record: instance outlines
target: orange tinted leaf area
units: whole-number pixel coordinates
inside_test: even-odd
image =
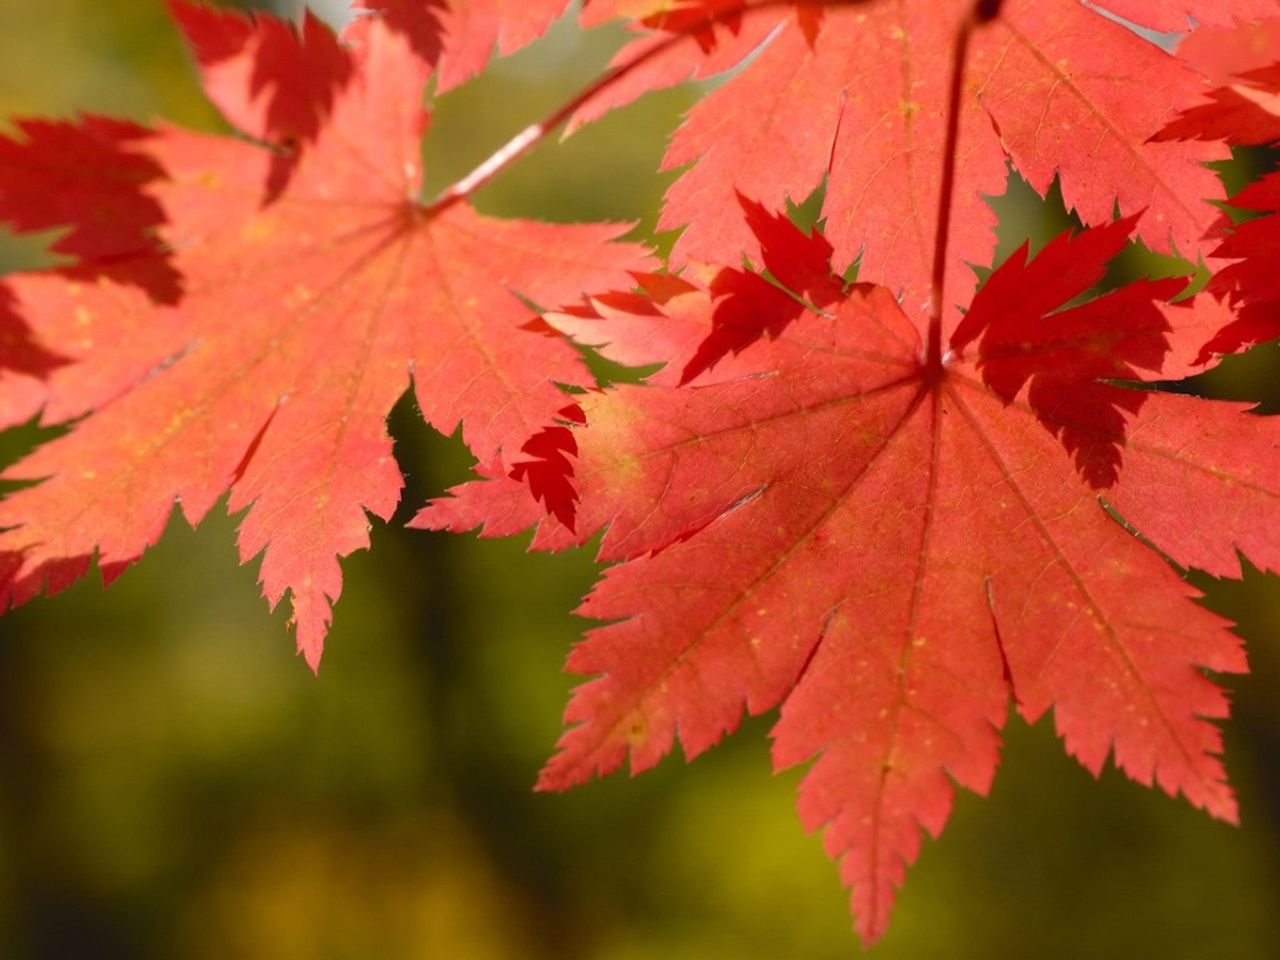
[[[76,422],[71,431],[7,470],[7,480],[42,481],[12,494],[0,506],[1,598],[9,604],[69,583],[96,557],[108,579],[157,539],[176,500],[193,524],[228,490],[231,510],[246,509],[239,532],[242,557],[262,554],[261,583],[271,604],[289,594],[299,647],[314,667],[342,581],[337,557],[368,545],[368,513],[389,519],[403,486],[384,418],[411,382],[424,419],[445,433],[456,429],[481,460],[520,458],[520,447],[553,421],[566,399],[559,385],[589,382],[577,351],[564,338],[525,328],[535,318],[527,302],[553,306],[620,283],[649,260],[642,247],[608,242],[626,226],[546,224],[483,218],[463,202],[430,214],[419,201],[419,140],[428,119],[421,106],[429,69],[404,38],[373,18],[358,21],[342,42],[313,18],[300,31],[283,22],[175,2],[178,21],[190,37],[211,97],[251,140],[164,127],[147,131],[92,119],[56,127],[26,125],[1,145],[9,157],[2,210],[17,226],[71,224],[58,249],[81,258],[64,270],[11,277],[5,287],[4,327],[18,343],[0,381],[4,420],[11,425],[41,408],[45,424]],[[58,184],[28,191],[32,170],[73,181],[75,205],[36,207]]]
[[[369,516],[390,519],[404,486],[384,421],[408,388],[433,428],[461,432],[479,476],[424,506],[410,525],[499,536],[535,527],[534,548],[559,550],[598,536],[606,572],[579,612],[599,623],[570,654],[569,670],[590,677],[571,697],[564,734],[538,785],[557,791],[624,766],[647,770],[679,743],[690,758],[713,746],[748,714],[776,711],[774,765],[807,764],[798,809],[838,865],[861,937],[878,939],[924,834],[943,830],[958,786],[983,794],[991,787],[1010,708],[1030,722],[1050,713],[1065,750],[1096,776],[1106,763],[1230,822],[1238,812],[1220,757],[1228,697],[1211,675],[1245,671],[1242,643],[1184,579],[1188,568],[1239,576],[1241,553],[1262,569],[1280,567],[1280,421],[1164,386],[1280,333],[1280,181],[1272,174],[1229,199],[1204,163],[1280,137],[1280,8],[1272,0],[944,1],[813,4],[588,0],[584,25],[622,16],[637,35],[570,124],[586,123],[648,90],[745,63],[691,111],[671,142],[665,165],[684,168],[666,196],[662,226],[684,230],[668,263],[618,238],[625,224],[545,224],[481,216],[458,193],[442,204],[420,200],[424,90],[450,88],[543,32],[564,2],[358,0],[358,18],[338,37],[309,15],[298,25],[172,0],[211,98],[240,136],[218,136],[86,116],[75,122],[20,121],[0,143],[0,216],[19,230],[61,228],[58,268],[8,277],[0,289],[0,426],[33,418],[70,428],[4,472],[22,485],[0,502],[0,607],[67,586],[96,562],[109,580],[154,544],[176,502],[193,524],[227,494],[245,561],[260,556],[263,591],[272,606],[288,595],[299,650],[315,668],[341,587],[340,557],[368,546]],[[1042,193],[1056,180],[1084,227],[1013,253],[980,283],[971,265],[992,262],[994,218],[984,199],[1000,191],[1010,165]],[[1136,241],[1207,263],[1214,274],[1197,295],[1183,278],[1107,282],[1116,256]],[[581,351],[657,371],[635,384],[598,387]],[[826,184],[820,225],[802,230],[780,210]],[[1201,23],[1169,51],[1135,30],[1180,31]],[[1211,201],[1227,200],[1250,216],[1234,226]],[[968,37],[966,69],[951,74],[957,36]]]

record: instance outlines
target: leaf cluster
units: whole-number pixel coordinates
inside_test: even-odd
[[[20,486],[0,501],[0,608],[66,587],[96,564],[109,581],[154,545],[176,503],[193,526],[225,495],[270,605],[288,599],[299,650],[316,669],[342,583],[339,558],[368,546],[369,518],[391,519],[403,490],[385,419],[407,389],[431,427],[463,436],[478,477],[421,508],[411,526],[505,536],[536,526],[535,548],[558,550],[598,534],[607,571],[580,611],[598,622],[568,662],[584,676],[539,787],[558,790],[626,764],[643,771],[680,743],[689,757],[713,745],[747,714],[779,709],[772,744],[777,767],[809,763],[798,805],[839,865],[863,939],[878,938],[923,834],[942,831],[956,787],[988,790],[1010,706],[1031,721],[1051,710],[1066,750],[1096,775],[1106,762],[1230,821],[1237,810],[1219,758],[1227,698],[1207,674],[1245,671],[1242,644],[1184,577],[1190,567],[1221,577],[1278,565],[1280,426],[1240,405],[1160,389],[1279,334],[1280,179],[1270,174],[1228,198],[1210,167],[1235,149],[1280,141],[1280,11],[1272,0],[978,1],[589,0],[579,14],[585,26],[621,19],[635,35],[600,78],[435,197],[423,197],[424,90],[446,91],[544,32],[565,0],[355,0],[353,22],[339,35],[308,13],[299,24],[169,0],[212,102],[235,132],[224,136],[89,116],[70,122],[22,119],[0,143],[0,218],[21,232],[56,229],[60,267],[10,276],[0,286],[0,427],[31,421],[66,429],[3,473]],[[680,233],[666,258],[622,238],[627,224],[552,224],[481,215],[469,197],[564,124],[572,132],[646,92],[736,69],[688,114],[663,160],[677,170],[658,225]],[[990,198],[1013,169],[1041,195],[1056,188],[1080,222],[1032,256],[1025,245],[978,283],[996,248]],[[1100,285],[1133,241],[1206,264],[1201,293],[1184,276]],[[634,384],[600,386],[581,351],[652,372]],[[822,188],[819,223],[803,230],[780,211]],[[1161,47],[1150,32],[1181,32]]]

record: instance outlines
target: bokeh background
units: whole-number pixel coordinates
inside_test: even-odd
[[[406,401],[392,418],[408,487],[398,523],[375,526],[373,550],[345,561],[346,586],[318,679],[294,655],[282,615],[268,615],[250,566],[237,566],[233,520],[215,511],[196,534],[176,519],[160,546],[104,593],[96,577],[0,619],[0,958],[268,960],[842,958],[859,954],[835,871],[792,814],[798,772],[770,775],[766,715],[691,766],[675,756],[636,781],[621,774],[565,795],[534,795],[530,786],[555,740],[571,679],[560,668],[583,624],[569,614],[596,574],[590,551],[529,556],[522,541],[491,542],[400,530],[417,505],[465,476],[469,461],[457,441],[432,435]],[[1227,733],[1229,771],[1241,794],[1243,826],[1236,830],[1107,770],[1098,783],[1061,753],[1049,722],[1009,722],[1004,764],[989,799],[962,794],[942,842],[928,842],[904,889],[892,928],[871,957],[1279,957],[1280,941],[1280,585],[1251,569],[1242,581],[1198,582],[1214,607],[1242,621],[1255,672],[1226,680],[1237,703]],[[88,110],[221,129],[159,0],[0,0],[0,117]],[[666,137],[697,89],[657,94],[560,144],[548,142],[476,197],[485,211],[557,219],[636,219],[649,237],[666,176],[655,174]],[[446,184],[599,71],[621,39],[613,29],[582,35],[566,22],[533,48],[494,65],[483,78],[440,98],[426,148],[431,187]],[[1030,234],[1042,240],[1067,221],[1016,184],[1001,205],[1003,251]],[[1215,382],[1212,389],[1273,403],[1277,351],[1268,346]],[[48,238],[0,237],[0,271],[41,266]],[[0,461],[9,462],[40,435],[33,427],[0,439]]]

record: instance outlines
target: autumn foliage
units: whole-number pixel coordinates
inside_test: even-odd
[[[385,418],[406,389],[434,429],[460,433],[477,462],[477,479],[422,507],[412,526],[505,536],[535,527],[534,548],[559,549],[596,537],[608,569],[579,612],[597,622],[568,665],[583,676],[539,788],[561,789],[624,766],[643,771],[679,744],[693,757],[755,713],[779,709],[772,750],[778,768],[807,762],[799,813],[838,863],[862,937],[878,938],[923,834],[943,830],[957,785],[982,793],[992,784],[1009,707],[1031,721],[1051,711],[1066,750],[1096,775],[1110,757],[1128,775],[1231,821],[1237,809],[1219,757],[1228,699],[1207,674],[1245,671],[1245,655],[1229,624],[1200,605],[1184,571],[1239,576],[1241,554],[1263,569],[1280,566],[1280,423],[1239,405],[1161,389],[1280,332],[1280,174],[1228,198],[1208,163],[1280,138],[1280,6],[1272,0],[864,0],[852,2],[589,0],[584,25],[624,17],[636,34],[599,81],[437,198],[421,197],[424,90],[450,88],[543,33],[565,0],[358,0],[359,15],[340,37],[310,15],[299,25],[171,0],[210,97],[238,135],[220,136],[89,116],[68,123],[21,119],[0,143],[0,217],[19,232],[59,228],[59,268],[7,277],[0,289],[0,426],[38,421],[68,428],[4,473],[14,489],[0,503],[0,609],[67,586],[95,564],[109,581],[157,541],[176,502],[194,525],[225,495],[271,606],[288,597],[298,648],[315,669],[342,585],[339,558],[368,545],[369,515],[390,520],[403,489]],[[627,224],[552,224],[481,216],[467,197],[564,122],[573,130],[650,90],[721,72],[751,59],[690,112],[670,144],[664,165],[679,169],[659,225],[681,232],[665,262],[625,238]],[[1084,227],[992,266],[995,219],[986,199],[1001,192],[1011,167],[1042,194],[1055,182]],[[1207,284],[1180,277],[1105,285],[1108,265],[1133,241],[1208,264]],[[599,388],[582,351],[655,371],[640,383]],[[801,230],[781,211],[823,186],[820,228]],[[1160,46],[1137,30],[1180,32],[1199,28]]]

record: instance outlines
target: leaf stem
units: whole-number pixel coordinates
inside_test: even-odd
[[[945,138],[933,262],[928,339],[926,351],[926,370],[931,377],[939,377],[942,371],[942,317],[945,307],[944,298],[948,247],[953,196],[955,187],[956,165],[964,78],[969,44],[974,28],[989,22],[998,16],[1003,0],[976,0],[973,8],[957,29],[953,51]]]
[[[687,34],[673,33],[624,64],[611,68],[541,120],[524,128],[464,176],[447,187],[422,209],[427,216],[438,213],[469,196],[496,176],[570,118],[582,106],[625,76],[672,47]]]
[[[423,215],[430,217],[468,197],[495,177],[566,121],[585,104],[628,75],[669,50],[683,40],[702,30],[746,13],[777,6],[822,6],[822,0],[742,0],[740,2],[714,6],[704,17],[683,25],[679,31],[670,33],[625,62],[610,68],[541,120],[526,127],[460,179],[444,189],[420,209]],[[864,3],[868,0],[841,0],[848,4]]]

